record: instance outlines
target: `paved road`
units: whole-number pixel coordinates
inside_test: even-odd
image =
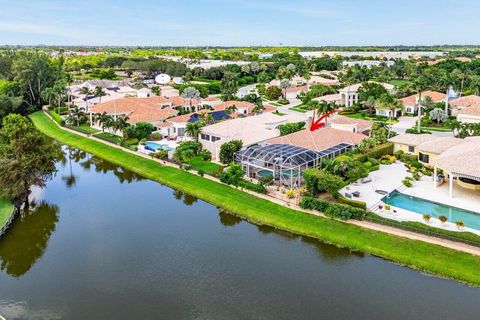
[[[249,85],[239,88],[237,92],[237,96],[240,98],[242,98],[247,95],[250,94],[250,91],[256,88],[257,84],[251,84],[253,85]]]

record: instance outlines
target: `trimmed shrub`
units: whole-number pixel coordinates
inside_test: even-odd
[[[300,203],[300,207],[306,209],[310,209],[319,211],[330,217],[343,220],[354,219],[360,220],[364,218],[366,214],[366,211],[362,209],[353,207],[345,204],[339,204],[317,199],[307,196],[302,198]]]
[[[53,120],[61,126],[63,126],[65,125],[65,121],[59,114],[52,110],[50,110],[49,113]]]
[[[343,204],[349,205],[353,207],[358,208],[365,210],[367,209],[366,207],[366,203],[362,201],[355,200],[346,198],[342,195],[340,194],[338,194],[336,201]]]
[[[246,180],[243,179],[239,181],[238,186],[242,188],[246,189],[259,193],[264,194],[266,193],[266,189],[265,186],[260,183],[256,184]]]
[[[385,155],[389,155],[393,154],[394,147],[394,143],[388,142],[383,144],[376,146],[364,153],[356,154],[352,156],[352,159],[357,161],[364,162],[368,160],[369,158],[373,158],[378,159]]]

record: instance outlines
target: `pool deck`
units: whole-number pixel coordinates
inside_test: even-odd
[[[389,193],[397,189],[399,191],[404,194],[413,196],[427,200],[475,212],[479,212],[480,208],[480,192],[477,192],[464,189],[454,184],[453,198],[449,198],[448,182],[435,188],[431,177],[427,176],[423,176],[420,181],[414,181],[412,188],[406,188],[401,182],[405,177],[410,175],[403,163],[397,162],[391,165],[381,165],[380,170],[370,173],[371,182],[363,184],[359,183],[353,183],[339,191],[342,195],[356,191],[360,191],[360,197],[354,199],[365,202],[370,210],[383,217],[394,220],[401,221],[412,221],[424,223],[430,226],[452,231],[468,231],[480,235],[480,230],[465,227],[460,229],[452,222],[441,223],[438,219],[432,217],[429,223],[425,223],[422,214],[395,207],[396,212],[378,209],[378,205],[382,203],[381,201],[384,196],[375,192],[375,190],[383,190]]]

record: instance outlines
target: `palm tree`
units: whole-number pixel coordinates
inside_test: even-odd
[[[123,133],[124,130],[130,125],[128,122],[129,119],[128,116],[119,116],[115,121],[114,119],[113,128],[117,133],[119,131]]]
[[[254,115],[261,114],[262,114],[265,108],[264,107],[262,103],[258,103],[258,105],[257,103],[253,109],[252,108],[252,112]]]
[[[185,129],[185,133],[189,136],[195,139],[195,141],[198,141],[198,137],[203,126],[202,122],[201,121],[197,121],[197,122],[188,123]]]
[[[95,115],[95,121],[98,122],[101,127],[102,131],[103,133],[106,127],[107,129],[111,118],[113,121],[113,118],[105,112],[103,112],[103,113]]]
[[[475,95],[479,95],[480,91],[480,76],[478,75],[471,75],[470,78],[470,89],[474,90],[475,94]]]
[[[102,97],[107,95],[102,87],[98,86],[96,86],[93,93],[96,97],[99,97],[99,103],[101,103],[101,101]]]
[[[56,98],[55,93],[53,89],[54,88],[49,87],[47,88],[45,88],[41,93],[41,98],[46,101],[48,101],[49,108],[51,105],[52,100]]]
[[[64,80],[60,80],[54,83],[53,90],[56,100],[57,100],[58,113],[59,115],[61,111],[60,110],[62,101],[66,94],[67,94],[66,83]]]
[[[76,106],[75,105],[73,109],[72,107],[69,111],[69,115],[67,119],[67,120],[71,126],[72,125],[76,124],[76,126],[79,126],[81,117],[84,116],[85,113]]]
[[[317,112],[321,115],[325,115],[337,109],[337,106],[335,102],[332,102],[320,101],[318,105]],[[326,117],[325,120],[325,126],[329,125],[328,124],[328,117]]]
[[[420,103],[427,111],[433,109],[434,105],[435,107],[435,102],[433,100],[430,96],[425,96],[421,102],[420,100]]]
[[[92,92],[87,86],[83,86],[79,91],[79,93],[85,96],[84,101],[85,99],[86,109],[88,112],[88,96],[92,94]]]
[[[395,110],[399,109],[403,109],[403,105],[401,101],[396,97],[396,95],[389,93],[388,93],[381,96],[377,103],[377,108],[380,109],[389,110],[389,118],[392,119],[394,114],[395,114]]]
[[[286,90],[289,86],[290,88],[291,83],[290,83],[289,79],[285,79],[280,82],[280,89],[282,89],[283,97],[285,100],[286,98]]]
[[[374,110],[376,104],[376,100],[374,96],[369,96],[366,101],[362,101],[362,104],[368,108],[368,113],[369,115],[373,114],[373,110]]]
[[[420,74],[417,78],[413,79],[412,84],[414,88],[418,95],[417,106],[417,113],[418,117],[417,122],[417,130],[419,134],[421,131],[421,114],[422,103],[421,105],[422,99],[422,92],[427,89],[427,82],[424,75]],[[421,70],[418,71],[421,72]]]
[[[204,125],[208,125],[214,123],[215,121],[215,120],[211,114],[206,112],[200,116],[201,121]]]
[[[226,112],[229,116],[238,110],[236,106],[234,104],[229,106],[225,109]]]

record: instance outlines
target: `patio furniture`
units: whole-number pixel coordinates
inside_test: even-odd
[[[349,193],[345,192],[345,194],[344,194],[346,198],[351,199],[352,199],[352,195]]]
[[[357,198],[360,196],[360,192],[358,191],[354,191],[353,193],[352,191],[352,195]]]
[[[364,184],[371,182],[373,180],[369,177],[361,179],[361,183]]]

